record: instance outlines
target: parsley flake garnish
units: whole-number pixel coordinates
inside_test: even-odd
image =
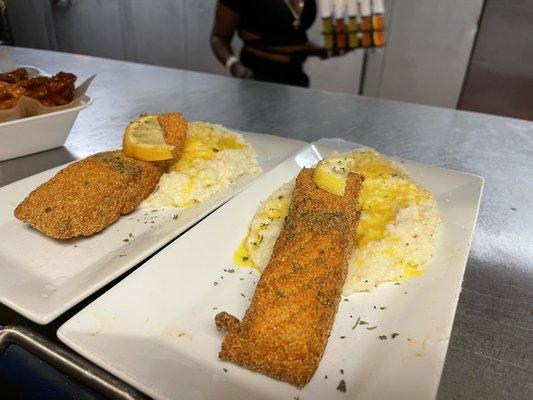
[[[337,387],[337,390],[343,393],[347,392],[346,391],[346,384],[344,379],[342,379],[339,383]]]
[[[379,338],[377,339],[382,340],[387,340],[387,336],[385,335],[381,335],[377,337]]]
[[[391,334],[391,339],[393,339],[398,336],[399,336],[399,334],[395,332]]]

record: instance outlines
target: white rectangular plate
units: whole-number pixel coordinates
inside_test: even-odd
[[[324,356],[312,380],[302,390],[218,359],[223,334],[216,330],[213,317],[223,309],[240,318],[248,306],[259,276],[249,269],[235,268],[234,274],[226,271],[232,267],[232,255],[242,240],[259,203],[285,182],[293,178],[303,166],[311,166],[334,149],[327,141],[316,143],[262,176],[246,189],[154,257],[132,274],[63,325],[58,332],[59,339],[84,356],[152,397],[160,399],[334,399],[339,398],[362,399],[428,399],[436,396],[477,213],[483,181],[480,177],[407,161],[403,164],[418,181],[434,193],[443,217],[437,252],[423,276],[406,280],[399,285],[385,284],[368,293],[355,294],[341,303]],[[336,390],[341,379],[346,380],[346,394]],[[346,150],[354,145],[336,142],[336,148]],[[358,317],[369,323],[352,329]],[[386,335],[388,340],[379,340],[380,335]],[[400,334],[392,339],[392,333]]]
[[[178,212],[170,208],[157,210],[139,209],[123,217],[100,233],[87,238],[63,241],[49,238],[14,218],[13,210],[32,190],[49,179],[65,166],[60,166],[0,188],[0,302],[38,323],[45,325],[83,299],[128,270],[169,242],[240,191],[256,177],[245,175],[228,187],[197,206]],[[242,133],[255,149],[259,164],[265,173],[305,146],[304,142],[262,134]]]

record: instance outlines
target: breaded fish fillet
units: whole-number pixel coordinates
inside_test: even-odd
[[[303,169],[298,176],[286,223],[276,242],[271,259],[260,279],[250,306],[241,323],[235,317],[223,312],[216,316],[217,329],[227,328],[219,357],[301,388],[311,379],[323,355],[337,310],[343,285],[346,277],[348,260],[352,250],[356,225],[358,220],[357,201],[363,177],[350,172],[344,196],[336,196],[318,188],[312,181],[313,169]]]
[[[158,121],[164,132],[165,142],[176,147],[172,151],[175,160],[180,157],[185,145],[186,135],[188,124],[184,116],[180,113],[165,113],[158,116]]]
[[[28,195],[17,207],[14,212],[15,217],[50,237],[62,239],[91,235],[100,231],[117,220],[121,214],[129,213],[154,190],[164,170],[161,166],[127,157],[122,151],[113,151],[100,153],[74,163],[68,166]]]
[[[166,143],[176,146],[172,153],[175,159],[156,162],[141,161],[128,157],[121,151],[103,152],[69,165],[50,180],[40,186],[28,195],[24,201],[17,206],[14,213],[15,217],[53,238],[66,239],[81,236],[89,236],[102,230],[117,220],[121,214],[126,214],[132,211],[146,198],[150,195],[158,183],[161,176],[176,159],[180,157],[184,147],[187,129],[187,121],[181,113],[167,113],[158,115],[158,121],[163,130]]]

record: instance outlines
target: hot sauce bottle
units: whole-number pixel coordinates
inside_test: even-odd
[[[339,54],[345,54],[347,47],[347,29],[344,18],[344,14],[345,8],[343,0],[336,0],[334,4],[335,20],[335,46]]]
[[[334,31],[333,27],[331,5],[330,0],[320,0],[319,4],[322,21],[322,33],[324,40],[324,48],[330,53],[334,50]]]
[[[360,23],[360,29],[362,34],[361,39],[361,46],[364,48],[368,48],[372,47],[372,28],[371,15],[370,0],[359,0],[359,15],[361,16]]]
[[[385,11],[384,7],[383,0],[374,0],[372,10],[372,27],[373,33],[372,37],[374,46],[377,47],[382,47],[385,41],[384,30],[384,22],[383,15]]]
[[[357,33],[358,26],[357,21],[357,0],[345,0],[348,16],[348,45],[350,49],[354,49],[358,47],[359,43],[359,39]]]

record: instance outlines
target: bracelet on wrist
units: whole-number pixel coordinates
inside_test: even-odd
[[[225,65],[226,69],[230,71],[232,66],[236,63],[238,62],[238,61],[237,57],[233,56],[229,56],[231,57],[228,57],[225,63]]]

